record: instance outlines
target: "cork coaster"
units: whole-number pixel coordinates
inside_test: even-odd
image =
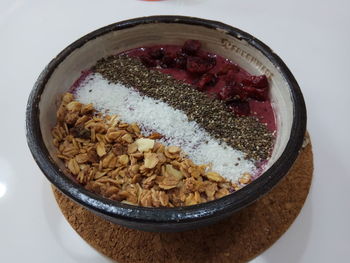
[[[231,217],[214,225],[190,231],[177,233],[151,233],[130,229],[110,223],[88,211],[63,195],[58,190],[53,189],[56,200],[66,219],[81,237],[98,251],[120,263],[164,263],[198,263],[208,262],[222,263],[245,262],[255,257],[271,246],[291,225],[299,213],[308,194],[312,179],[313,165],[313,158],[311,144],[307,143],[287,176],[272,190],[265,196],[246,208],[236,213]],[[308,136],[305,141],[309,142]]]

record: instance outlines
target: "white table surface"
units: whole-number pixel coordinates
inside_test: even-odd
[[[258,1],[250,0],[171,0],[159,2],[146,2],[135,0],[74,1],[68,0],[53,1],[39,0],[0,0],[0,109],[2,113],[0,159],[0,262],[66,262],[110,262],[87,245],[66,222],[55,203],[49,184],[37,167],[27,147],[24,130],[25,110],[28,95],[37,77],[46,64],[66,46],[88,32],[111,23],[138,16],[162,14],[188,15],[217,20],[237,27],[254,35],[274,49],[291,69],[302,88],[308,108],[308,129],[311,134],[313,144],[315,168],[311,192],[301,213],[287,232],[268,250],[251,262],[257,263],[304,262],[349,262],[350,240],[350,195],[349,140],[350,62],[350,1],[346,0],[291,0],[287,1],[273,0]]]

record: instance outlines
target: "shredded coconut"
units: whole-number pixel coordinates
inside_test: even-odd
[[[181,147],[184,152],[197,164],[211,164],[212,170],[220,174],[227,179],[234,182],[238,180],[241,175],[246,172],[253,174],[257,171],[253,161],[244,159],[244,153],[233,148],[213,138],[194,121],[189,121],[185,113],[171,107],[167,104],[161,101],[142,95],[136,90],[123,85],[110,83],[99,74],[95,73],[90,75],[86,80],[84,80],[75,92],[76,99],[85,104],[92,103],[96,110],[105,113],[118,115],[120,119],[128,123],[136,122],[145,134],[155,131],[163,135],[164,139],[158,140],[166,145],[175,145]]]

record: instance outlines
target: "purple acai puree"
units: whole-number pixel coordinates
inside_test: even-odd
[[[85,70],[83,71],[82,71],[80,76],[73,84],[70,88],[69,91],[70,92],[74,94],[76,89],[79,88],[79,87],[82,83],[83,82],[87,79],[87,77],[93,73],[91,70]]]

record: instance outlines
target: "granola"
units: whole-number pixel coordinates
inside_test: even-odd
[[[158,133],[154,133],[149,136],[144,136],[136,123],[124,123],[115,115],[104,115],[96,112],[91,104],[84,105],[74,100],[74,96],[70,93],[65,93],[57,112],[57,125],[52,129],[53,143],[57,149],[57,157],[64,162],[68,172],[81,184],[87,189],[106,198],[129,204],[150,207],[171,207],[193,205],[223,197],[239,189],[241,186],[227,180],[219,174],[210,170],[210,166],[206,164],[196,165],[187,157],[178,146],[165,146],[155,140],[163,137]],[[251,182],[251,174],[245,173],[240,180],[239,184],[245,184]]]

